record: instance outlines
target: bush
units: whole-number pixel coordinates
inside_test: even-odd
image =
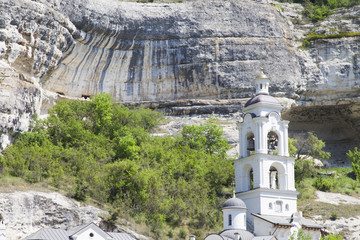
[[[348,159],[350,159],[352,166],[354,172],[356,176],[356,180],[359,181],[360,179],[360,152],[356,146],[353,151],[349,150],[347,154]]]
[[[325,177],[318,177],[315,181],[313,185],[315,188],[321,191],[327,192],[325,191],[330,191],[333,185],[331,180]]]
[[[330,217],[330,220],[334,221],[338,218],[338,214],[336,213],[332,213]]]

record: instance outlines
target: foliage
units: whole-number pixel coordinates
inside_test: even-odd
[[[319,190],[322,191],[327,192],[325,191],[330,191],[332,187],[332,185],[333,185],[331,180],[326,177],[319,177],[315,180],[314,185],[314,187]]]
[[[330,39],[346,37],[355,37],[360,36],[360,32],[342,32],[335,34],[330,34],[326,35],[312,32],[307,37],[303,39],[303,47],[307,48],[311,46],[310,40],[311,41],[321,39]]]
[[[310,240],[312,239],[310,235],[310,234],[305,233],[303,229],[299,229],[298,231],[293,233],[290,237],[289,240]]]
[[[301,181],[305,178],[307,178],[315,176],[316,172],[313,161],[309,159],[301,159],[301,158],[295,160],[294,170],[295,174],[295,179],[296,183],[302,182]]]
[[[279,0],[279,2],[289,2],[300,3],[303,5],[304,9],[302,13],[302,14],[315,22],[323,20],[328,16],[334,13],[331,10],[342,7],[351,7],[360,4],[360,0]]]
[[[335,235],[330,233],[330,234],[321,238],[320,240],[341,240],[343,239],[341,235]]]
[[[223,132],[213,119],[200,126],[185,126],[180,137],[151,137],[149,131],[156,127],[163,116],[155,111],[139,108],[129,109],[114,102],[109,95],[103,93],[98,95],[90,101],[78,101],[64,100],[55,105],[46,120],[35,120],[30,132],[21,134],[10,147],[4,150],[0,160],[1,165],[8,174],[22,178],[31,183],[45,182],[68,191],[69,195],[79,201],[85,201],[90,198],[111,205],[111,209],[119,209],[106,218],[110,224],[120,217],[127,216],[143,222],[149,226],[154,238],[163,239],[170,229],[190,228],[194,230],[215,228],[221,224],[221,216],[220,205],[227,196],[227,190],[233,180],[234,175],[233,162],[225,155],[230,146],[222,136]]]
[[[338,218],[338,214],[336,213],[332,213],[330,217],[330,220],[334,221]]]
[[[295,164],[294,168],[295,174],[295,180],[297,184],[301,182],[304,178],[314,177],[316,173],[316,169],[315,169],[313,160],[310,158],[301,158],[305,154],[314,158],[318,158],[323,161],[328,159],[331,155],[330,153],[323,150],[325,146],[325,142],[317,138],[318,137],[309,131],[306,138],[298,141],[294,139],[289,138],[289,155],[295,158]]]
[[[348,159],[350,159],[352,166],[354,172],[356,176],[356,180],[359,181],[360,179],[360,152],[356,146],[353,151],[349,150],[347,154]]]

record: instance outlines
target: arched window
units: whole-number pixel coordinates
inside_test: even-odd
[[[250,155],[254,154],[255,146],[255,139],[254,134],[250,132],[250,133],[247,134],[247,147],[248,155]]]
[[[285,206],[285,210],[288,211],[289,211],[289,204],[286,204]]]
[[[268,153],[271,154],[278,154],[278,136],[275,132],[271,131],[270,131],[267,136],[268,142]]]
[[[253,174],[253,170],[251,167],[249,174],[250,185],[250,189],[253,189],[254,187]]]
[[[282,163],[278,162],[275,162],[270,166],[269,171],[269,185],[268,185],[270,189],[276,189],[285,190],[287,189],[286,180],[285,167]]]
[[[272,203],[269,203],[269,209],[272,209]]]
[[[260,88],[261,90],[263,85],[261,84],[260,84]]]
[[[279,189],[278,176],[278,172],[276,168],[272,166],[271,168],[270,166],[270,177],[269,175],[270,181],[270,188],[273,189]]]
[[[230,213],[228,216],[228,225],[231,226],[232,226],[232,216]]]

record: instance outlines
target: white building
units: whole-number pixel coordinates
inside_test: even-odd
[[[133,235],[126,233],[121,233],[105,232],[94,223],[90,223],[66,230],[65,229],[61,229],[43,228],[38,231],[23,239],[24,240],[138,240]]]
[[[0,240],[6,240],[6,226],[3,219],[1,220],[0,221]]]
[[[281,119],[281,111],[282,107],[278,101],[269,94],[269,79],[261,69],[260,74],[254,81],[256,88],[256,95],[245,104],[243,121],[239,125],[239,157],[235,162],[235,184],[236,198],[229,199],[224,204],[223,209],[224,231],[218,234],[212,234],[206,237],[205,240],[228,239],[268,239],[286,240],[301,228],[314,239],[320,239],[322,226],[318,225],[312,221],[304,218],[297,211],[297,197],[298,193],[295,188],[294,163],[294,158],[289,157],[288,146],[288,121]],[[248,233],[253,234],[252,238]]]

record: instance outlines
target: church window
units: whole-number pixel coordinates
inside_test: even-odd
[[[255,146],[255,138],[253,133],[249,133],[247,136],[247,147],[248,155],[252,155],[254,154]]]
[[[260,89],[262,89],[262,84],[260,84]]]
[[[270,132],[269,132],[267,137],[268,141],[268,153],[271,154],[278,154],[278,137],[276,133],[272,131]]]
[[[269,203],[269,209],[272,209],[272,203]]]
[[[278,180],[278,172],[276,168],[272,166],[270,169],[270,177],[269,175],[270,181],[270,188],[273,189],[279,189]]]
[[[285,206],[285,210],[288,211],[289,211],[289,204],[286,204]]]
[[[253,175],[253,169],[251,168],[249,172],[250,184],[249,188],[252,189],[254,188],[254,183],[253,178],[254,180]]]
[[[282,201],[276,201],[275,204],[275,212],[281,213],[282,211]]]
[[[232,226],[232,216],[230,213],[228,216],[228,225],[231,226]]]

